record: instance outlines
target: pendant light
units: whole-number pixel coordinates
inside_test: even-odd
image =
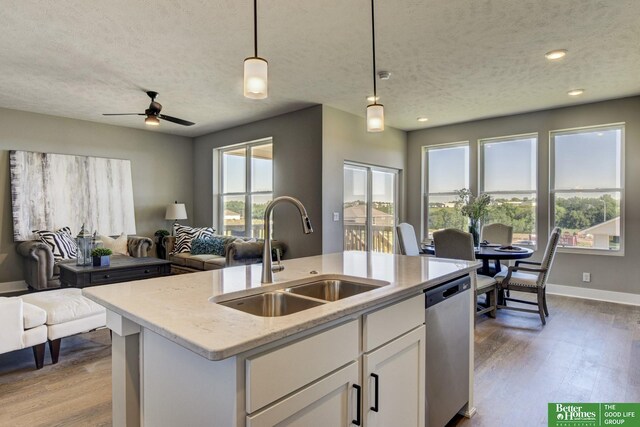
[[[368,132],[380,132],[384,130],[384,109],[383,105],[378,103],[376,80],[376,71],[375,48],[375,23],[374,4],[374,0],[371,0],[371,13],[372,33],[373,73],[372,71],[373,79],[373,87],[374,91],[373,98],[373,103],[367,106],[367,115],[366,113],[367,129]]]
[[[268,62],[264,59],[259,57],[258,55],[257,18],[257,0],[254,0],[254,56],[246,58],[244,61],[244,96],[253,99],[265,99],[268,95]]]

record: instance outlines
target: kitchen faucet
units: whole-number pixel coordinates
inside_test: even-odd
[[[270,221],[274,207],[281,202],[288,202],[296,206],[301,216],[303,230],[304,234],[309,234],[313,232],[311,224],[304,205],[296,198],[288,196],[282,196],[274,199],[266,206],[264,216],[264,242],[262,262],[262,276],[261,283],[266,284],[273,282],[273,276],[271,230],[271,223]],[[284,269],[281,265],[278,271]]]

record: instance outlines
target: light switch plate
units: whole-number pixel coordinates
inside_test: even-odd
[[[336,222],[340,220],[340,217],[339,212],[333,212],[333,221]]]
[[[588,272],[583,272],[582,279],[583,282],[590,282],[591,280],[591,274]]]

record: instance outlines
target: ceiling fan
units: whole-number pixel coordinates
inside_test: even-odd
[[[131,115],[146,116],[145,120],[145,124],[155,126],[159,125],[160,123],[159,119],[164,120],[185,126],[193,126],[195,123],[174,117],[165,115],[160,113],[162,109],[162,105],[154,100],[158,97],[158,93],[154,91],[146,91],[147,95],[151,98],[151,103],[144,113],[112,113],[102,114],[105,116],[118,116]]]

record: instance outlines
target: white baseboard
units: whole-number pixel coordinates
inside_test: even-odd
[[[21,280],[22,281],[4,282],[0,283],[0,295],[7,293],[15,292],[20,291],[27,291],[28,287],[25,281]]]
[[[547,284],[547,293],[552,294],[587,299],[610,302],[629,305],[640,306],[640,294],[636,294],[612,291],[580,287],[552,284]]]

